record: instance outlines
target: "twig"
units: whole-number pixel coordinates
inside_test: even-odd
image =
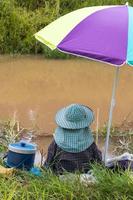
[[[98,142],[99,132],[98,134],[99,126],[99,115],[100,109],[98,107],[97,109],[96,122],[96,143],[98,146]]]
[[[128,118],[132,113],[133,111],[130,111],[124,119],[121,124],[121,126],[123,126],[125,122],[126,122]]]

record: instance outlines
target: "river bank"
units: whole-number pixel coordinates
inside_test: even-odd
[[[21,197],[22,200],[30,199],[34,200],[58,200],[56,199],[62,200],[66,199],[71,200],[89,200],[104,200],[102,199],[109,200],[132,200],[133,192],[132,188],[133,186],[133,177],[132,172],[128,171],[124,172],[114,172],[105,168],[106,167],[93,165],[92,167],[93,171],[93,174],[95,178],[95,182],[88,182],[80,178],[80,173],[72,175],[70,174],[66,174],[68,178],[56,176],[50,171],[47,171],[43,168],[41,168],[41,176],[36,176],[29,172],[19,170],[15,170],[13,175],[11,174],[7,176],[7,175],[0,174],[0,198],[3,200],[17,200]],[[7,145],[3,147],[4,143],[4,137],[5,137],[6,144],[10,144],[12,139],[16,141],[20,139],[21,134],[15,134],[20,133],[25,129],[18,129],[18,121],[11,121],[11,123],[7,122],[3,124],[0,129],[0,143],[2,138],[3,141],[0,145],[0,153],[7,151]],[[37,142],[39,149],[46,148],[42,153],[46,154],[45,150],[48,145],[51,141],[52,137],[51,135],[42,135],[35,137],[33,142]],[[119,137],[118,135],[122,132],[117,133],[116,137],[111,138],[112,150],[116,147],[115,145],[119,139],[122,141],[123,136]],[[105,136],[99,136],[98,146],[102,148]],[[123,132],[127,139],[130,138],[130,129],[129,132]],[[4,165],[3,161],[4,160],[0,159],[0,164]],[[112,143],[114,138],[116,140]],[[132,139],[131,141],[130,141],[132,146]],[[118,148],[117,151],[118,154]]]

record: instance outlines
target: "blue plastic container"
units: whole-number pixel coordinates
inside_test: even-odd
[[[7,166],[9,167],[13,167],[26,170],[30,170],[33,167],[34,163],[35,155],[37,148],[37,146],[33,144],[24,142],[22,141],[20,141],[20,142],[12,144],[9,145],[8,149],[9,149],[7,157]]]

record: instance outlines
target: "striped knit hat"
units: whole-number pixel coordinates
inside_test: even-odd
[[[72,104],[66,107],[65,107],[58,111],[55,117],[55,122],[56,120],[57,125],[63,128],[70,129],[79,129],[87,127],[91,124],[94,118],[93,111],[88,107],[78,104]]]

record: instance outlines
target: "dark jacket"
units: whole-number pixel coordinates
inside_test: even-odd
[[[72,153],[63,151],[60,147],[59,148],[54,140],[53,140],[48,149],[48,152],[46,160],[44,164],[44,165],[46,168],[50,168],[53,172],[61,174],[64,171],[72,172],[79,171],[85,173],[92,167],[89,165],[95,162],[101,163],[102,161],[102,155],[100,151],[98,149],[95,143],[94,143],[88,148],[84,151],[77,153]]]

